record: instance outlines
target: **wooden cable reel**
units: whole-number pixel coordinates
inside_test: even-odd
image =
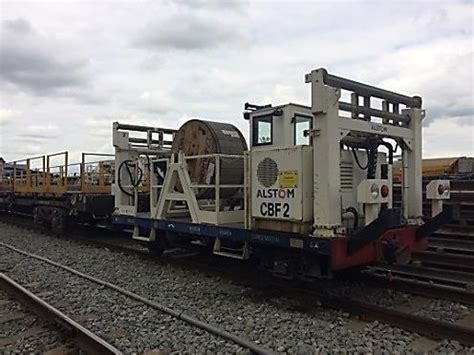
[[[191,156],[211,154],[221,154],[242,155],[247,148],[246,142],[241,132],[232,124],[194,119],[187,122],[180,127],[173,140],[171,152],[175,154],[181,151],[186,156]],[[198,158],[187,160],[188,173],[193,184],[211,184],[215,183],[216,173],[216,158]],[[220,185],[226,185],[227,184],[232,185],[243,184],[244,178],[244,163],[243,159],[231,158],[220,158]],[[214,198],[215,194],[215,189],[210,188],[208,189],[199,189],[197,196],[199,198]],[[229,188],[220,190],[220,196],[224,198],[232,197],[236,193],[238,189]],[[177,184],[176,189],[182,191],[181,185]]]

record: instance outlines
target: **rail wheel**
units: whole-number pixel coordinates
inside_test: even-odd
[[[43,225],[43,219],[41,215],[40,207],[34,207],[33,212],[33,220],[35,224],[39,226]]]
[[[157,257],[162,255],[165,249],[161,246],[156,243],[150,243],[147,246],[149,253],[153,256],[157,256]]]
[[[168,232],[162,233],[155,230],[156,235],[156,239],[152,242],[147,242],[147,247],[151,255],[155,256],[159,256],[163,254],[163,253],[168,247],[168,237],[167,239]]]
[[[51,229],[53,234],[57,236],[63,235],[66,230],[67,226],[67,219],[65,213],[59,209],[55,209],[52,216],[51,223]]]
[[[40,232],[45,232],[49,230],[51,219],[51,213],[48,208],[41,206],[36,206],[33,210],[33,220],[36,226]]]

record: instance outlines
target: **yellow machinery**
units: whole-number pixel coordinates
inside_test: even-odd
[[[474,174],[474,157],[448,157],[446,158],[433,158],[423,159],[422,164],[422,174],[424,178],[437,177],[450,177],[450,178],[463,176],[471,174]],[[394,182],[401,182],[402,170],[400,161],[396,161],[394,164],[393,175]]]

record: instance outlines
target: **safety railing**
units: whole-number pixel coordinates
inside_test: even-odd
[[[213,190],[213,196],[209,193],[204,193],[203,196],[207,195],[208,196],[215,199],[216,203],[216,211],[218,211],[220,207],[220,199],[223,197],[228,197],[229,194],[223,193],[223,190],[227,192],[244,188],[244,155],[216,154],[204,154],[206,155],[184,156],[187,165],[194,161],[201,166],[203,160],[206,161],[208,168],[206,179],[206,183],[191,181],[190,187],[198,191],[197,196],[199,196],[199,190]],[[229,161],[233,161],[233,164],[242,164],[242,168],[240,170],[242,175],[241,179],[242,183],[230,184],[225,184],[221,183],[222,179],[222,166],[223,160]]]
[[[47,191],[46,179],[46,156],[37,156],[35,157],[29,158],[16,161],[11,164],[13,169],[11,174],[4,178],[11,184],[13,191],[24,193],[39,193]],[[40,163],[40,168],[33,169],[31,166],[38,162]]]
[[[190,188],[196,191],[197,196],[205,197],[219,201],[223,195],[221,190],[232,189],[241,189],[245,188],[245,165],[244,163],[245,155],[215,154],[205,154],[207,155],[183,156],[188,167],[190,161],[197,161],[203,159],[207,160],[207,165],[211,164],[213,165],[212,169],[208,169],[208,182],[206,183],[196,182],[191,176],[191,183]],[[221,163],[223,159],[230,160],[242,160],[243,165],[241,171],[243,172],[242,183],[238,184],[221,184]],[[151,163],[151,169],[156,170],[150,186],[153,191],[155,189],[160,190],[163,186],[167,167],[171,160],[167,158],[160,158],[158,159],[154,159]],[[213,190],[212,193],[207,192],[203,194],[201,190]],[[158,168],[160,172],[158,174]]]
[[[350,92],[351,102],[339,102],[339,110],[350,113],[352,118],[371,122],[374,117],[381,119],[384,124],[389,124],[397,126],[408,126],[411,120],[410,116],[403,111],[403,107],[408,108],[422,108],[422,99],[418,96],[408,96],[355,81],[328,73],[326,69],[321,68],[305,75],[305,80],[308,84],[313,80],[320,81],[329,86]],[[372,99],[381,100],[381,109],[373,106]]]
[[[52,154],[46,156],[46,164],[47,180],[46,178],[47,193],[55,194],[57,195],[64,194],[68,189],[68,160],[69,156],[68,152],[61,152]],[[63,164],[52,165],[52,158],[56,158],[63,159]]]
[[[114,162],[112,159],[104,160],[88,161],[88,157],[113,157],[113,154],[90,153],[82,153],[82,158],[80,163],[69,163],[69,152],[61,152],[52,154],[17,160],[7,164],[0,181],[0,186],[3,191],[12,191],[19,194],[33,194],[60,195],[68,192],[99,193],[111,193],[111,186],[113,182],[114,174]]]
[[[247,180],[245,174],[246,157],[242,155],[212,154],[189,156],[179,155],[172,155],[170,160],[160,159],[152,161],[152,166],[156,168],[156,164],[163,164],[161,171],[166,171],[165,175],[158,178],[155,170],[151,180],[151,212],[153,218],[166,218],[183,216],[190,214],[192,221],[196,223],[225,224],[244,223],[246,206],[245,196],[247,187]],[[193,175],[194,165],[206,170],[206,175],[203,182],[202,176]],[[229,175],[230,166],[234,167],[241,175]],[[227,176],[223,176],[222,171],[226,171]],[[242,164],[241,169],[237,166]]]
[[[89,193],[111,193],[111,186],[114,176],[114,167],[113,160],[101,160],[88,162],[86,157],[114,157],[114,154],[84,153],[82,153],[80,176],[80,188],[82,192]]]

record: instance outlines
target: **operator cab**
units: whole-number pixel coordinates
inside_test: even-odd
[[[272,229],[300,233],[311,233],[314,222],[314,210],[319,207],[318,202],[314,203],[313,188],[314,174],[328,168],[323,165],[314,166],[313,154],[325,155],[321,150],[314,150],[312,145],[313,133],[313,115],[309,106],[292,103],[275,106],[269,105],[259,106],[246,103],[245,107],[244,118],[249,120],[251,147],[251,174],[253,226],[263,229]],[[342,228],[346,230],[356,229],[363,222],[358,220],[365,217],[367,223],[371,222],[382,208],[391,207],[392,198],[390,194],[380,194],[376,200],[376,209],[372,215],[368,216],[360,195],[368,196],[373,185],[391,187],[387,157],[385,153],[376,150],[370,157],[367,150],[353,144],[365,141],[366,137],[360,134],[347,137],[341,140],[339,159],[339,172]],[[369,182],[368,169],[372,165]]]
[[[311,128],[313,116],[311,112],[310,107],[298,104],[292,103],[276,106],[269,105],[261,106],[246,103],[244,117],[250,121],[250,135],[252,148],[277,147],[288,147],[300,145],[310,145],[310,138],[308,133]]]

